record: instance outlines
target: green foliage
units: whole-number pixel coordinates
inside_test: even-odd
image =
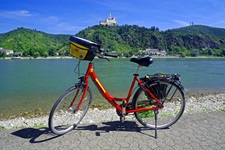
[[[144,112],[140,112],[139,115],[141,118],[151,118],[155,116],[154,111],[142,111]]]
[[[220,108],[219,110],[223,112],[225,112],[225,108]]]
[[[129,57],[136,54],[140,50],[144,50],[148,48],[163,50],[167,51],[167,55],[180,55],[181,57],[192,56],[204,55],[211,56],[225,56],[225,29],[211,27],[199,25],[191,26],[175,29],[165,31],[161,31],[156,27],[147,28],[134,25],[110,26],[94,25],[96,26],[89,27],[83,30],[75,35],[92,41],[97,43],[110,52],[114,51],[121,56]],[[55,56],[57,55],[62,56],[69,56],[69,35],[54,35],[34,30],[23,28],[19,28],[4,34],[0,34],[0,47],[7,49],[11,49],[15,52],[23,52],[22,56],[42,57]],[[0,53],[0,57],[5,57],[2,53]]]
[[[46,126],[43,122],[41,123],[37,124],[39,123],[34,123],[34,127],[37,128],[46,127]]]
[[[205,36],[214,37],[216,38],[225,39],[225,29],[220,28],[210,27],[202,25],[193,25],[195,26],[191,26],[175,29],[172,30],[174,34],[175,33],[179,35],[191,35],[195,36],[197,35],[202,36],[200,35]]]
[[[48,52],[53,49],[58,52],[66,50],[69,51],[69,35],[54,35],[34,30],[23,28],[19,28],[17,29],[4,34],[0,34],[0,47],[10,50],[14,50],[14,52],[23,52],[23,56],[31,56],[35,57],[39,56],[46,57],[48,56]]]
[[[103,48],[108,50],[111,51],[123,52],[128,50],[136,52],[134,51],[142,50],[148,48],[156,48],[163,47],[162,40],[161,42],[162,36],[159,31],[158,28],[153,27],[149,29],[144,27],[139,27],[135,25],[131,26],[130,25],[118,26],[107,26],[97,25],[92,27],[81,31],[77,34],[75,35],[93,41],[103,46]]]
[[[199,50],[195,49],[193,51],[192,49],[191,56],[193,57],[197,57],[199,54]]]
[[[6,128],[0,125],[0,130],[2,130]]]
[[[6,53],[4,52],[0,52],[0,58],[4,58],[3,59],[6,57]]]
[[[131,51],[133,55],[139,50],[143,50],[149,48],[162,50],[166,51],[168,55],[180,55],[181,57],[190,56],[206,55],[225,56],[225,51],[223,54],[223,49],[225,49],[225,29],[222,29],[204,26],[199,25],[164,31],[159,31],[158,27],[151,27],[150,29],[143,27],[139,27],[135,25],[111,26],[105,26],[97,25],[78,32],[77,36],[85,38],[95,42],[101,45],[106,49],[110,51],[117,51],[117,53],[122,53],[127,57],[131,56],[126,51]]]

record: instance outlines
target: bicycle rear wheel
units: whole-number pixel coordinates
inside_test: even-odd
[[[49,120],[49,127],[51,131],[55,134],[60,135],[64,134],[72,130],[77,127],[77,126],[82,120],[86,114],[87,111],[89,107],[90,103],[92,99],[92,95],[90,90],[89,87],[84,96],[84,98],[78,110],[79,101],[80,103],[81,99],[81,98],[84,93],[84,88],[86,87],[80,86],[74,86],[70,88],[56,101],[56,102],[53,106],[50,113]]]
[[[176,84],[172,82],[166,82],[158,81],[160,82],[155,82],[150,84],[149,86],[149,90],[162,102],[164,107],[163,108],[158,110],[157,129],[162,129],[167,128],[175,123],[179,120],[183,113],[185,106],[185,101],[184,94],[181,88]],[[135,94],[133,100],[133,106],[136,110],[139,107],[151,107],[156,103],[152,97],[146,95],[147,93],[141,88],[139,88]],[[134,113],[137,120],[143,125],[150,128],[155,129],[155,116],[154,111],[144,111],[142,112],[138,112]]]

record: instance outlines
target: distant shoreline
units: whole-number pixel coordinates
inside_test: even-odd
[[[31,57],[10,57],[0,58],[0,60],[24,60],[22,59],[27,60],[33,60],[38,59],[36,60],[47,59],[76,59],[75,57],[69,56],[54,56],[52,57],[39,57],[35,58]],[[217,59],[221,58],[225,58],[225,57],[221,57],[209,56],[199,56],[197,57],[184,57],[185,58],[196,59],[201,58],[210,59],[210,58],[214,59],[219,58]],[[150,56],[153,58],[163,58],[161,59],[168,58],[181,58],[183,57],[176,56]],[[126,57],[117,57],[120,58],[128,58]],[[130,56],[129,58],[131,58]]]
[[[32,59],[33,60],[38,59],[36,60],[43,59],[76,59],[74,57],[68,56],[64,56],[62,57],[58,56],[60,57],[57,56],[53,57],[39,57],[35,58],[31,57],[6,57],[3,59],[2,60],[6,59],[4,60],[24,60],[22,59],[27,60]]]

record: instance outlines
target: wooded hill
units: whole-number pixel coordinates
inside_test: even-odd
[[[134,25],[112,26],[107,26],[97,25],[84,29],[75,35],[89,40],[90,40],[99,44],[105,49],[111,51],[115,51],[120,54],[124,53],[128,56],[135,54],[140,50],[144,50],[148,48],[161,50],[165,50],[168,55],[194,56],[203,55],[225,56],[225,29],[211,27],[200,25],[189,26],[171,30],[161,31],[156,27],[147,28]],[[19,28],[4,34],[0,34],[0,47],[7,49],[11,49],[17,52],[23,52],[23,56],[33,56],[35,55],[47,57],[48,56],[54,56],[57,54],[63,56],[69,55],[69,39],[70,35],[58,35],[48,34],[40,31],[32,30],[24,28]]]
[[[18,28],[18,29],[10,31],[10,32],[4,34],[0,34],[0,47],[1,47],[8,50],[12,50],[16,53],[19,52],[23,52],[23,56],[41,56],[46,57],[50,55],[50,56],[54,56],[58,53],[61,55],[69,55],[68,51],[69,47],[69,39],[70,35],[58,35],[48,34],[40,31],[28,29],[26,28]]]
[[[171,30],[161,31],[156,27],[147,28],[134,25],[133,26],[126,25],[122,26],[94,26],[81,31],[76,35],[94,41],[102,45],[106,49],[111,50],[115,50],[119,52],[126,50],[130,50],[132,52],[136,52],[139,50],[144,50],[147,48],[157,49],[166,51],[168,55],[194,56],[201,55],[206,55],[225,56],[225,29],[211,27],[199,25],[185,27]]]

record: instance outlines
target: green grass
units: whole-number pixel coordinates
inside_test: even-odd
[[[2,130],[6,128],[0,125],[0,130]]]
[[[161,117],[165,117],[172,116],[172,114],[170,113],[163,113],[165,114],[160,114]]]
[[[47,126],[43,123],[37,124],[39,123],[34,123],[34,128],[46,127]]]
[[[151,118],[155,116],[154,111],[143,111],[145,112],[140,112],[139,115],[141,118]]]
[[[143,111],[145,112],[140,112],[139,115],[141,118],[151,118],[155,116],[155,115],[154,111]],[[173,116],[173,114],[171,113],[162,113],[160,114],[159,115],[159,116],[164,117]],[[175,114],[177,115],[179,111],[176,111]],[[224,110],[225,112],[225,109]]]
[[[219,110],[223,112],[225,112],[225,108],[220,108]]]

